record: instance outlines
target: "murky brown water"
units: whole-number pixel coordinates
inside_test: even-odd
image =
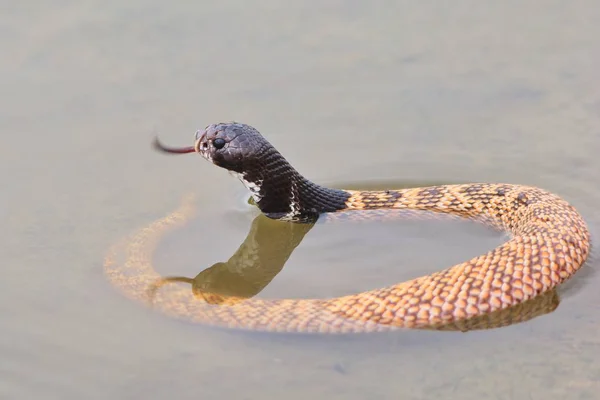
[[[157,131],[167,143],[191,145],[194,130],[216,121],[237,120],[256,126],[305,176],[324,184],[367,187],[383,181],[419,185],[434,182],[497,181],[537,185],[558,193],[578,207],[596,234],[600,227],[600,90],[600,7],[592,0],[544,3],[459,1],[448,5],[407,2],[302,2],[297,4],[268,1],[170,5],[165,2],[16,2],[4,4],[0,19],[2,58],[0,65],[0,171],[4,188],[0,208],[4,279],[0,283],[0,399],[127,399],[131,398],[258,399],[434,399],[595,399],[600,388],[600,292],[594,259],[561,292],[562,302],[556,311],[526,323],[495,330],[466,333],[411,332],[359,337],[314,337],[247,334],[208,329],[172,319],[126,299],[105,280],[102,260],[111,243],[175,209],[186,193],[198,195],[198,217],[188,226],[163,238],[156,255],[156,267],[161,273],[193,276],[216,262],[227,260],[244,240],[256,213],[244,204],[246,194],[240,182],[195,156],[166,157],[151,150],[150,141]],[[371,288],[442,268],[497,244],[503,238],[470,224],[373,224],[355,228],[342,225],[315,226],[261,296],[330,296]]]

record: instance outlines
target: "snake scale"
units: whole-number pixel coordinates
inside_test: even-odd
[[[272,145],[252,126],[235,122],[214,124],[196,132],[194,146],[179,148],[166,147],[155,140],[155,147],[162,152],[179,154],[196,152],[212,163],[227,170],[239,178],[249,190],[261,213],[272,219],[296,223],[314,222],[321,214],[366,210],[407,209],[450,214],[470,219],[483,219],[511,234],[507,241],[486,253],[440,271],[390,286],[336,298],[318,299],[243,299],[230,305],[215,305],[194,297],[189,291],[177,288],[155,294],[153,306],[169,314],[211,326],[278,332],[338,333],[380,331],[397,328],[432,329],[453,326],[462,329],[469,326],[469,322],[550,295],[558,285],[571,278],[587,259],[590,248],[590,235],[586,223],[574,207],[558,196],[540,188],[510,184],[485,183],[455,184],[393,190],[361,191],[333,189],[315,184],[298,173]],[[166,229],[185,223],[193,212],[192,204],[185,202],[179,210],[140,231],[137,235],[111,250],[105,261],[105,271],[110,281],[128,296],[141,301],[147,301],[149,288],[160,276],[153,270],[150,252]],[[124,246],[126,261],[118,262],[119,249]]]

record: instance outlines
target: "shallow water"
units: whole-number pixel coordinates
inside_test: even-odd
[[[391,334],[341,337],[253,334],[215,330],[175,320],[126,299],[103,276],[102,260],[111,244],[176,208],[187,193],[197,195],[197,217],[188,226],[165,236],[155,255],[156,268],[166,275],[194,276],[216,262],[227,260],[244,240],[255,216],[240,182],[196,156],[167,157],[151,150],[150,143],[156,133],[168,144],[190,145],[195,130],[215,121],[236,120],[254,125],[307,177],[325,185],[362,187],[479,181],[498,181],[539,186],[559,194],[580,209],[594,234],[600,229],[600,157],[600,93],[596,84],[600,65],[600,8],[591,0],[540,3],[531,0],[518,2],[452,2],[452,6],[420,2],[384,2],[374,5],[359,2],[247,3],[238,1],[170,6],[162,1],[21,3],[5,5],[0,16],[2,59],[0,70],[1,173],[5,188],[0,203],[5,277],[0,283],[0,398],[202,398],[455,399],[595,399],[600,388],[600,313],[596,256],[560,292],[562,302],[556,311],[530,321],[500,329],[465,333],[409,331]],[[500,242],[503,237],[471,223],[406,223],[314,226],[261,296],[331,296],[363,290],[430,272],[481,252]]]

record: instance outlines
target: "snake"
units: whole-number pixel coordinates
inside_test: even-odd
[[[111,248],[105,259],[104,268],[109,281],[129,298],[146,302],[166,313],[191,321],[219,328],[272,332],[337,334],[383,331],[398,329],[456,329],[465,331],[476,325],[475,321],[487,321],[508,310],[516,310],[509,319],[518,321],[528,319],[523,307],[532,302],[542,302],[545,308],[556,308],[556,289],[581,269],[589,255],[591,240],[587,224],[575,207],[558,195],[538,187],[504,183],[462,183],[383,190],[346,190],[319,185],[301,175],[255,127],[239,122],[224,122],[209,125],[195,132],[193,146],[168,147],[155,138],[153,145],[156,150],[169,154],[195,153],[238,178],[248,190],[261,215],[282,224],[312,224],[324,215],[332,216],[350,213],[358,218],[370,218],[366,210],[385,212],[413,210],[481,221],[508,234],[507,240],[485,253],[439,271],[388,286],[342,296],[327,298],[240,298],[233,301],[210,301],[179,287],[157,291],[156,281],[161,278],[152,267],[151,251],[165,231],[185,224],[195,212],[192,200],[185,200],[178,210],[148,226]],[[148,292],[150,287],[154,287],[151,301]],[[125,255],[125,261],[118,262],[119,255]]]

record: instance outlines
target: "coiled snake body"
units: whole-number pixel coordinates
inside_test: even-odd
[[[441,271],[387,287],[331,299],[265,299],[249,298],[226,305],[209,304],[182,290],[170,292],[169,296],[158,294],[154,304],[165,312],[209,325],[267,331],[336,333],[386,330],[392,328],[413,328],[468,327],[471,320],[519,305],[552,292],[555,287],[571,277],[585,263],[590,247],[590,236],[585,222],[575,208],[559,197],[539,188],[508,184],[474,183],[379,191],[355,191],[326,188],[309,181],[297,172],[271,144],[255,129],[245,124],[224,123],[211,125],[196,133],[195,147],[167,148],[156,142],[156,147],[165,152],[176,153],[196,152],[213,163],[237,175],[250,191],[258,207],[269,218],[299,223],[311,223],[323,213],[380,209],[410,209],[452,214],[467,218],[482,218],[512,234],[508,241],[491,251]],[[184,221],[191,209],[187,206],[166,219],[144,230],[130,243],[128,260],[120,265],[113,254],[108,256],[105,265],[109,280],[131,297],[142,300],[146,298],[148,288],[157,277],[147,256],[140,257],[140,241],[146,247],[166,225]]]

